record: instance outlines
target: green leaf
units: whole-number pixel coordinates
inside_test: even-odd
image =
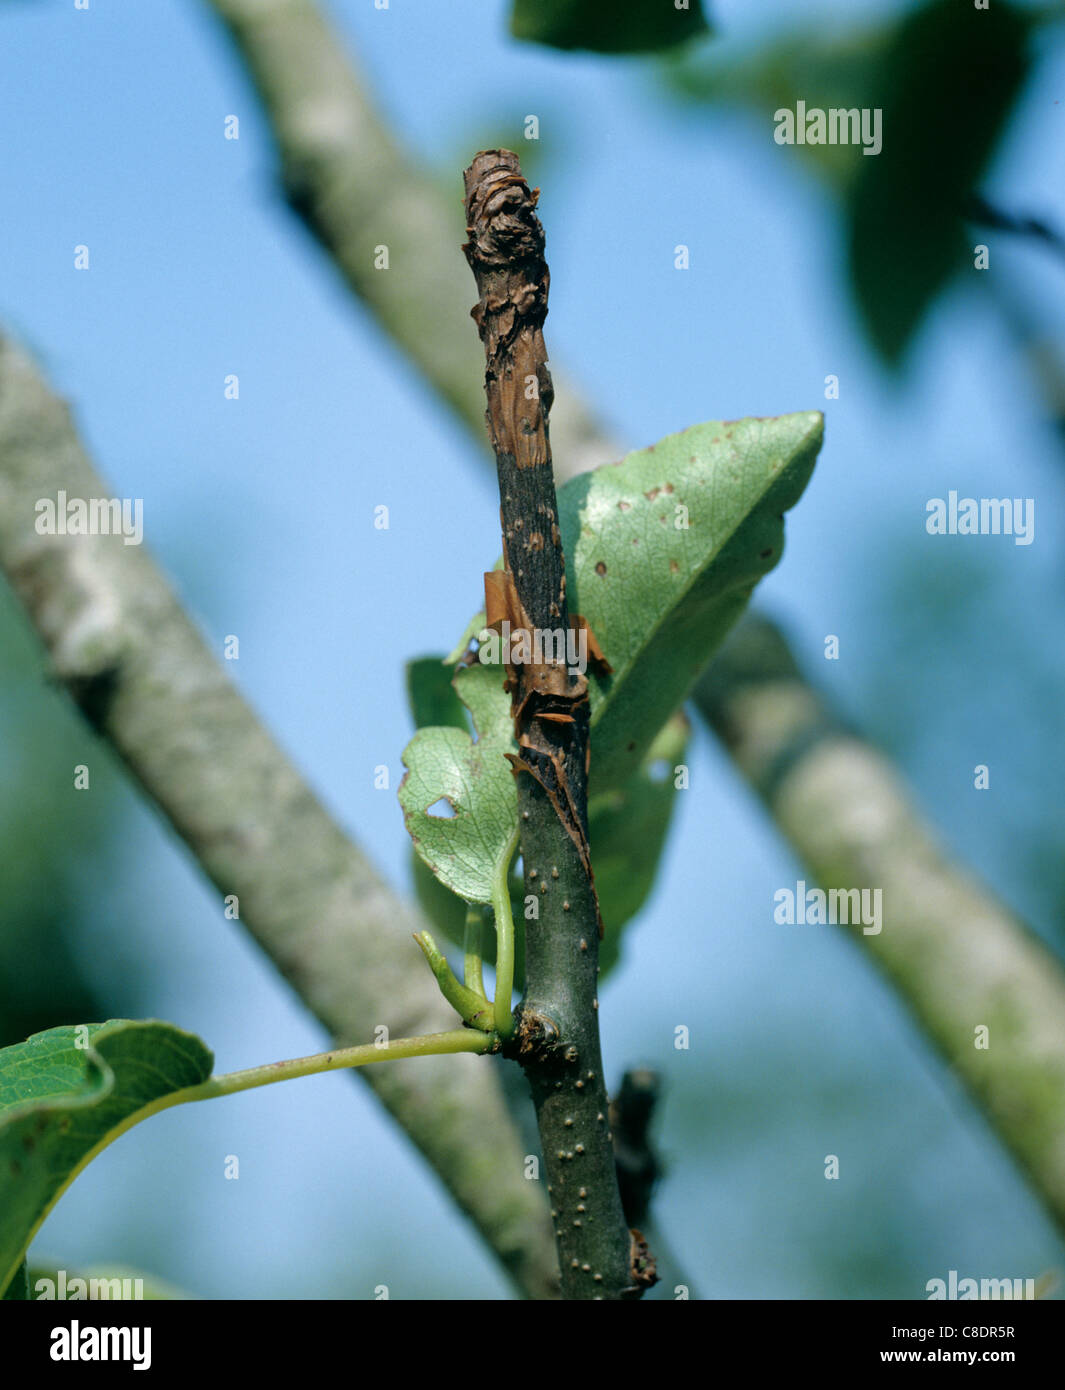
[[[406,674],[408,699],[412,717],[417,729],[439,726],[468,730],[470,721],[466,709],[454,688],[455,665],[475,635],[472,626],[467,640],[462,641],[451,658],[431,657],[417,658],[407,664]],[[411,850],[411,872],[415,893],[421,908],[436,930],[455,946],[463,946],[467,908],[465,900],[457,895],[435,874],[412,843]],[[521,929],[520,884],[516,889],[520,899],[511,902],[515,914],[515,963],[517,980],[523,978],[523,934]],[[495,960],[495,940],[493,932],[486,932],[484,940],[484,958],[490,962]]]
[[[25,1042],[0,1050],[0,1287],[5,1289],[20,1267],[29,1242],[58,1197],[92,1156],[132,1123],[139,1112],[175,1092],[208,1079],[214,1057],[200,1039],[165,1022],[113,1020],[103,1024],[61,1026],[34,1035]]]
[[[559,522],[566,555],[570,607],[588,620],[614,672],[605,679],[588,672],[592,725],[590,799],[616,793],[647,797],[639,779],[655,740],[746,603],[757,580],[777,562],[783,545],[783,513],[799,499],[821,444],[823,421],[817,412],[785,417],[702,424],[567,483],[559,493]],[[408,769],[399,796],[417,852],[445,885],[467,901],[489,902],[495,873],[517,830],[516,797],[506,752],[514,750],[509,698],[502,689],[502,669],[476,663],[455,676],[459,697],[472,713],[479,740],[454,727],[421,729],[402,755]],[[427,813],[445,797],[454,813],[450,819]],[[596,837],[589,827],[595,867]]]
[[[972,268],[972,250],[964,219],[968,202],[987,167],[1027,76],[1030,19],[1001,0],[983,13],[955,0],[937,0],[904,17],[878,69],[876,87],[865,103],[883,110],[883,147],[879,156],[864,158],[849,191],[849,263],[853,291],[875,346],[888,362],[897,362],[935,297],[959,271]]]
[[[652,52],[670,48],[708,33],[709,28],[700,0],[688,0],[684,8],[677,8],[672,0],[626,0],[621,5],[615,0],[515,0],[511,18],[511,32],[516,38],[531,41],[566,50],[583,49],[604,53]]]
[[[687,719],[678,712],[662,729],[650,748],[647,758],[623,787],[592,797],[589,803],[589,846],[604,927],[599,953],[600,974],[605,977],[619,961],[623,929],[640,912],[652,890],[676,800],[675,768],[684,760],[689,728]]]
[[[407,663],[406,678],[409,707],[416,729],[431,727],[449,727],[468,730],[469,720],[464,706],[457,693],[453,683],[453,667],[459,658],[449,665],[440,657],[429,656],[415,659]]]
[[[29,1275],[26,1260],[23,1258],[2,1296],[3,1301],[28,1301],[30,1297],[29,1288]]]
[[[587,619],[614,671],[605,679],[589,673],[592,730],[590,795],[623,786],[643,761],[654,737],[683,701],[700,672],[746,604],[758,580],[776,565],[784,546],[783,514],[796,503],[809,479],[822,440],[823,420],[817,411],[770,418],[706,423],[669,437],[614,464],[571,480],[559,493],[560,527],[566,555],[570,607]]]
[[[467,902],[491,903],[495,880],[503,860],[512,853],[517,817],[513,776],[505,752],[516,752],[508,698],[502,690],[500,670],[481,664],[460,669],[453,680],[459,700],[469,709],[478,736],[476,743],[465,730],[451,726],[421,728],[402,755],[407,770],[398,792],[407,828],[419,854],[443,883]]]
[[[435,874],[412,844],[410,851],[412,883],[419,905],[435,929],[456,946],[463,946],[467,906],[466,902],[449,889]],[[494,962],[494,934],[488,933],[484,942],[484,959]],[[520,934],[519,923],[515,922],[516,934]]]

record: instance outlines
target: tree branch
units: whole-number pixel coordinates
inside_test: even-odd
[[[566,666],[565,637],[569,630],[564,553],[561,545],[547,425],[553,392],[542,331],[550,282],[535,201],[512,151],[480,152],[465,173],[468,243],[465,249],[481,297],[473,312],[485,350],[488,430],[498,465],[505,571],[486,575],[486,584],[495,588],[515,636],[529,644],[523,656],[508,655],[507,670],[519,754],[511,759],[515,771],[526,900],[531,897],[539,912],[525,924],[525,982],[516,1053],[532,1088],[555,1227],[564,1298],[579,1299],[638,1297],[645,1283],[635,1283],[615,1168],[597,1017],[599,914],[588,849],[587,792],[590,711],[586,677]],[[562,655],[554,643],[537,650],[547,633],[562,633]]]
[[[961,1078],[1060,1226],[1065,1231],[1065,975],[1059,961],[988,891],[949,862],[908,800],[887,760],[852,731],[801,676],[779,630],[765,619],[743,619],[696,689],[696,703],[821,888],[882,887],[883,930],[866,936],[859,925],[852,932],[890,979],[955,1074]],[[977,1042],[981,1024],[989,1029],[986,1048]]]
[[[221,893],[238,895],[241,920],[340,1045],[362,1042],[381,1023],[398,1036],[444,1031],[455,1023],[410,938],[426,924],[382,879],[327,813],[224,674],[143,547],[125,545],[121,535],[47,536],[35,530],[35,503],[65,490],[70,498],[107,498],[109,491],[87,462],[63,403],[51,395],[22,351],[0,336],[0,563],[48,649],[55,672],[100,736],[108,739]],[[414,1067],[388,1063],[360,1073],[426,1157],[525,1294],[541,1299],[558,1289],[547,1215],[534,1184],[524,1180],[523,1157],[491,1064],[472,1057],[431,1057]]]

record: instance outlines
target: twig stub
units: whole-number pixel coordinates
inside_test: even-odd
[[[548,426],[552,390],[542,329],[548,306],[549,271],[544,256],[544,232],[535,210],[539,190],[531,190],[521,173],[518,157],[509,150],[491,150],[478,153],[465,173],[468,244],[464,247],[481,296],[472,313],[485,347],[488,432],[496,455],[500,492],[505,570],[486,576],[486,612],[489,623],[506,618],[514,631],[567,631],[571,621],[567,602],[565,560],[560,534]],[[570,670],[556,648],[546,659],[506,665],[519,757],[511,759],[516,778],[524,774],[539,784],[578,853],[589,884],[594,884],[587,838],[586,791],[590,710],[584,674]]]
[[[479,152],[465,173],[468,242],[464,248],[481,296],[471,313],[486,349],[489,436],[497,454],[510,454],[518,468],[551,464],[547,419],[554,393],[541,329],[547,314],[549,273],[544,257],[544,231],[535,210],[540,190],[531,190],[522,175],[517,155],[507,150]]]
[[[472,313],[485,346],[487,421],[499,476],[505,571],[486,576],[487,620],[508,618],[514,631],[567,631],[570,621],[566,595],[565,558],[560,536],[548,428],[552,390],[542,329],[547,311],[549,272],[544,257],[544,231],[535,212],[538,190],[531,190],[522,175],[517,155],[504,149],[480,152],[465,173],[468,244],[464,247],[481,296]],[[579,851],[587,876],[591,878],[585,811],[589,712],[586,680],[555,651],[545,659],[507,665],[519,759],[513,759],[515,774],[527,773],[544,787],[559,819]]]

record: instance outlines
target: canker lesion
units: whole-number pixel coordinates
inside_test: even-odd
[[[554,1056],[561,1041],[561,1032],[557,1023],[548,1015],[525,1008],[521,1012],[516,1036],[518,1057],[523,1063],[535,1060],[543,1061]]]

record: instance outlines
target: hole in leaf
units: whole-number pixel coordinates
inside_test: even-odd
[[[427,808],[426,814],[433,818],[453,819],[458,814],[452,802],[446,797],[442,797]]]
[[[648,772],[650,778],[654,783],[659,784],[664,783],[670,775],[671,770],[668,762],[664,759],[656,759],[649,765]]]

